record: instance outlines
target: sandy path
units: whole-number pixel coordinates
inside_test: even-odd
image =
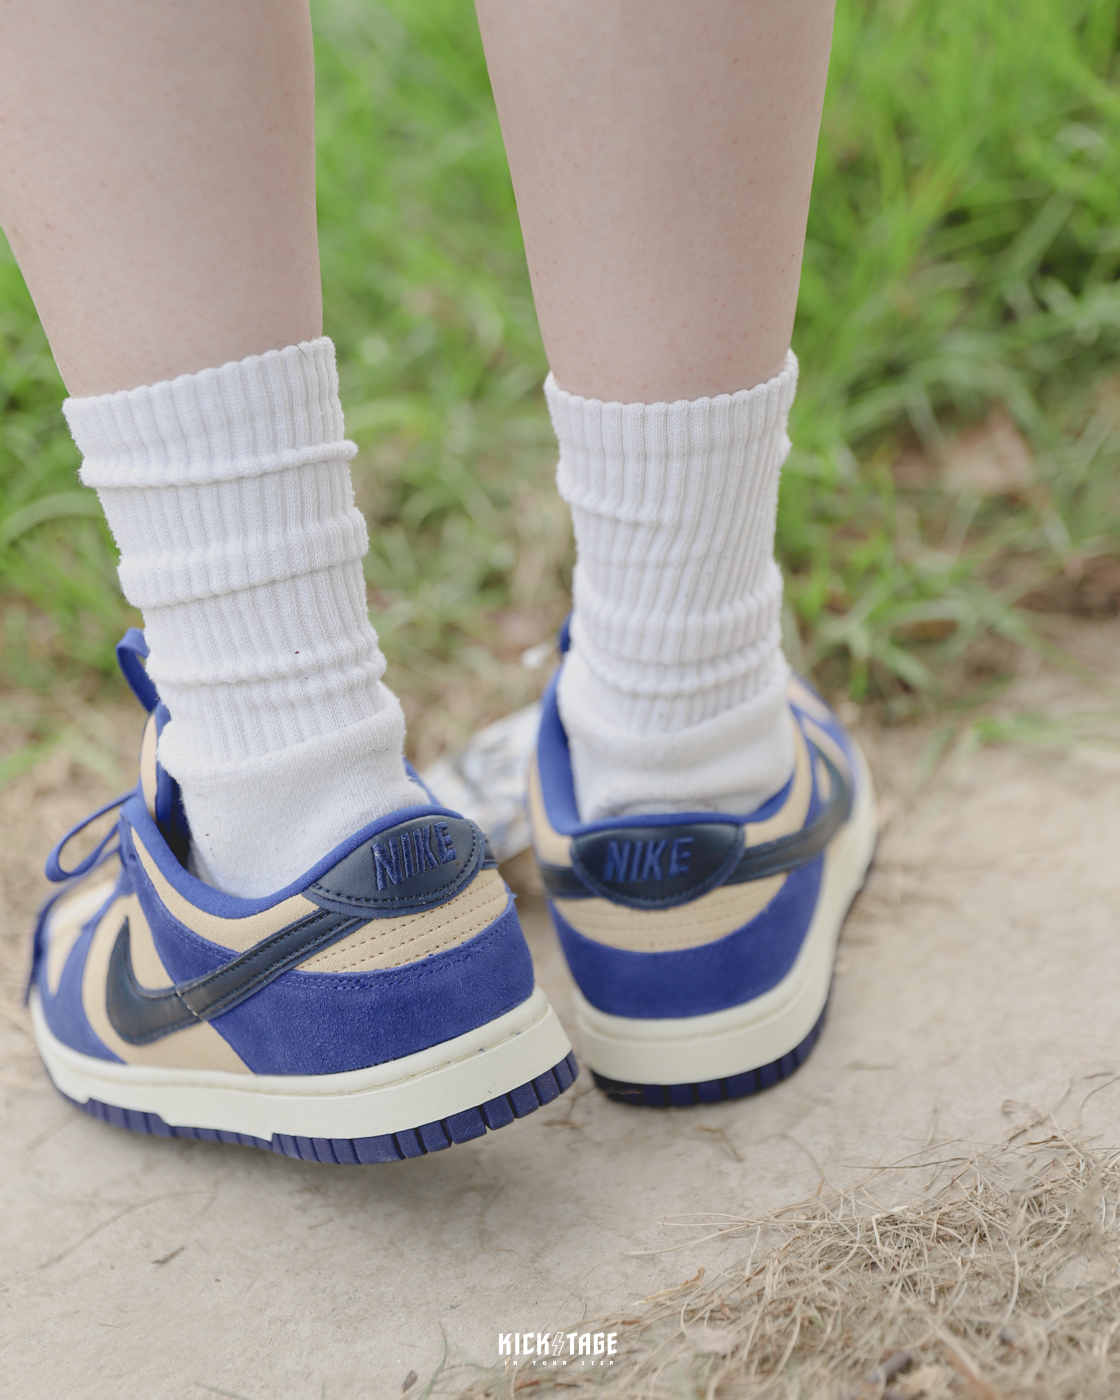
[[[937,1137],[994,1142],[1027,1104],[1075,1115],[1083,1098],[1084,1130],[1120,1147],[1120,1012],[1120,754],[992,747],[920,785],[917,764],[931,729],[862,730],[887,819],[875,872],[846,929],[828,1030],[809,1064],[786,1084],[755,1100],[664,1115],[609,1105],[587,1083],[527,1121],[447,1153],[387,1168],[329,1169],[220,1146],[137,1138],[97,1124],[59,1101],[39,1069],[18,997],[28,922],[44,887],[37,875],[48,844],[108,788],[60,754],[0,792],[0,880],[3,886],[3,994],[0,1003],[0,1370],[7,1393],[24,1397],[152,1397],[230,1394],[251,1400],[398,1395],[407,1372],[430,1376],[448,1338],[453,1356],[492,1365],[499,1331],[552,1329],[636,1300],[722,1258],[714,1242],[651,1255],[688,1237],[658,1221],[689,1211],[761,1212],[814,1192],[823,1166],[834,1185],[853,1180],[871,1163],[895,1161]],[[1058,713],[1112,706],[1087,684],[1043,668],[1017,685],[1008,705]],[[543,984],[566,1016],[569,986],[538,899],[524,893],[521,906]],[[1120,686],[1120,622],[1071,628],[1073,650],[1110,684]],[[127,765],[133,720],[106,717]]]

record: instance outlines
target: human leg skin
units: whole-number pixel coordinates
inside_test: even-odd
[[[603,400],[652,403],[732,393],[766,381],[780,371],[790,344],[832,30],[833,0],[561,0],[478,0],[477,10],[516,195],[542,336],[553,374],[568,393]]]
[[[798,366],[789,350],[831,29],[831,0],[718,0],[548,4],[527,0],[479,0],[479,13],[519,207],[541,328],[552,369],[545,389],[560,445],[558,487],[572,509],[577,551],[570,649],[546,697],[528,797],[534,837],[554,922],[574,978],[584,1057],[607,1093],[630,1102],[667,1106],[739,1097],[780,1081],[805,1059],[822,1025],[838,931],[870,858],[876,824],[866,768],[826,705],[790,675],[780,647],[781,578],[773,556],[777,490]]]
[[[83,872],[52,853],[47,875],[63,884],[36,927],[30,1003],[37,1045],[55,1085],[91,1115],[133,1131],[250,1145],[319,1163],[374,1163],[425,1154],[512,1123],[570,1086],[575,1072],[568,1040],[538,988],[511,897],[475,824],[435,806],[403,768],[401,707],[380,682],[384,661],[369,623],[361,565],[366,526],[354,507],[332,346],[321,330],[313,193],[311,70],[306,5],[297,0],[58,4],[8,5],[0,45],[0,209],[72,391],[65,413],[121,550],[121,585],[144,614],[149,666],[142,672],[143,637],[125,638],[124,665],[150,714],[141,749],[141,783],[121,801],[118,840]],[[180,783],[189,824],[189,849],[167,772]]]
[[[416,790],[402,772],[403,716],[381,679],[385,663],[369,621],[361,564],[367,529],[353,502],[332,345],[322,338],[314,182],[314,76],[307,0],[174,0],[146,7],[124,0],[5,0],[0,55],[0,213],[71,393],[66,415],[85,459],[81,478],[98,490],[121,553],[121,586],[145,617],[150,672],[172,716],[160,739],[160,760],[182,787],[199,874],[232,893],[262,895],[293,879],[361,823],[413,800]]]
[[[76,397],[130,389],[319,337],[323,325],[315,210],[314,89],[310,20],[306,0],[166,0],[146,6],[131,0],[0,0],[0,219],[36,303],[67,389]]]

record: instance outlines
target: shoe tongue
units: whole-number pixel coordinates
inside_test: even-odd
[[[171,717],[146,669],[149,650],[144,634],[140,629],[130,628],[117,645],[116,654],[121,671],[134,695],[148,712],[140,749],[140,788],[146,808],[178,860],[185,866],[190,850],[190,833],[179,785],[158,762],[158,739]]]
[[[190,851],[190,833],[179,785],[158,761],[158,738],[171,716],[161,701],[150,715],[143,731],[140,753],[140,787],[145,805],[171,850],[180,862],[185,865]]]

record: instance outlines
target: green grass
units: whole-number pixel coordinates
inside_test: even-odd
[[[1031,615],[1016,605],[1026,592],[1120,549],[1120,81],[1120,0],[1002,5],[993,0],[886,0],[841,5],[817,168],[795,345],[803,367],[783,492],[778,546],[788,575],[787,644],[830,687],[882,698],[893,714],[997,678],[1010,649],[1031,642]],[[327,329],[338,343],[349,430],[361,447],[354,478],[374,538],[366,572],[394,683],[413,709],[438,694],[448,717],[433,743],[527,695],[537,681],[509,663],[563,614],[570,559],[568,529],[551,488],[554,453],[539,387],[544,370],[511,189],[471,6],[463,0],[314,0],[319,76],[320,214]],[[77,460],[57,407],[63,394],[26,291],[6,251],[0,258],[0,588],[4,611],[0,680],[25,690],[63,683],[91,693],[111,671],[112,643],[128,616],[116,592],[113,549],[73,478]],[[960,430],[996,409],[1010,415],[1033,452],[1033,483],[1008,496],[945,489],[936,470]],[[930,465],[903,489],[891,468],[906,453]]]

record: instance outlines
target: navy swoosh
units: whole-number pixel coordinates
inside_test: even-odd
[[[131,963],[129,922],[126,917],[118,934],[109,958],[106,988],[107,1015],[114,1029],[125,1042],[135,1045],[148,1044],[191,1025],[213,1019],[239,1004],[318,950],[334,942],[368,920],[368,915],[345,914],[322,908],[277,931],[252,948],[205,975],[165,988],[151,990],[138,984]]]

